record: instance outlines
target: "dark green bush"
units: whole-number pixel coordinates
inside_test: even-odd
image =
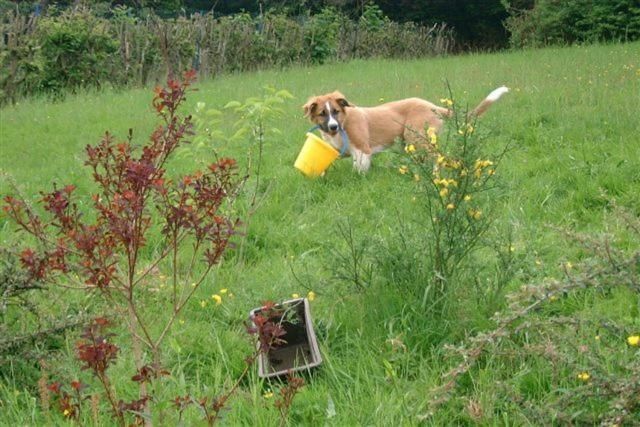
[[[337,51],[339,30],[343,21],[345,20],[344,16],[332,8],[325,8],[318,14],[309,18],[305,26],[304,37],[306,49],[311,63],[321,64],[332,58],[335,58]]]
[[[116,57],[119,47],[118,41],[112,37],[105,22],[86,11],[63,13],[60,17],[43,19],[39,22],[41,56],[43,61],[42,78],[40,84],[43,91],[47,92],[60,93],[67,89],[74,91],[79,88],[90,87],[99,87],[107,82],[120,81],[119,72],[120,68]]]
[[[510,33],[510,42],[513,47],[533,47],[554,44],[567,44],[587,42],[620,41],[632,41],[640,38],[640,4],[634,0],[575,0],[571,1],[549,0],[536,0],[530,7],[522,9],[518,8],[520,2],[504,1],[511,16],[506,20],[505,25]]]
[[[66,309],[59,305],[56,298],[47,298],[46,294],[48,290],[41,284],[29,278],[25,271],[19,265],[19,255],[10,250],[0,248],[0,381],[10,378],[13,383],[26,386],[34,384],[40,372],[39,359],[51,357],[54,351],[63,347],[65,330],[82,325],[81,315],[69,315]]]

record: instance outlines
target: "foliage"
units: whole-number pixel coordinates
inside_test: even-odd
[[[400,174],[404,175],[413,182],[416,188],[415,204],[424,210],[423,218],[428,225],[421,238],[425,242],[418,247],[407,247],[406,251],[416,254],[432,273],[424,282],[406,283],[409,287],[408,291],[426,307],[440,311],[456,284],[465,280],[464,276],[472,263],[473,257],[487,242],[484,237],[489,228],[492,215],[490,207],[495,206],[497,196],[496,171],[500,161],[506,151],[506,147],[491,160],[487,158],[487,140],[476,130],[476,117],[470,112],[464,111],[451,99],[443,99],[439,101],[449,107],[451,117],[445,117],[444,139],[438,136],[434,128],[427,128],[425,137],[415,136],[416,142],[408,142],[404,149],[408,156],[398,169]]]
[[[332,8],[325,8],[318,14],[311,16],[305,28],[304,40],[306,50],[312,63],[321,64],[335,58],[337,50],[338,37],[339,31],[343,17]]]
[[[367,3],[364,7],[362,15],[360,18],[360,22],[366,30],[371,31],[380,31],[390,22],[389,18],[385,16],[381,9],[375,4]]]
[[[510,16],[504,23],[510,34],[510,42],[513,47],[533,47],[554,44],[615,41],[630,41],[640,39],[640,8],[634,0],[619,1],[606,1],[584,0],[568,2],[561,2],[550,0],[537,0],[528,8],[522,9],[517,2],[503,1],[509,10]]]
[[[57,312],[52,315],[46,305],[42,304],[40,296],[51,292],[42,283],[31,278],[20,267],[18,254],[11,250],[0,248],[0,377],[10,376],[10,371],[19,372],[19,380],[26,387],[31,387],[33,378],[38,372],[38,360],[51,358],[53,353],[60,349],[62,340],[67,332],[83,324],[83,315],[74,314],[59,305]]]
[[[86,10],[65,12],[55,18],[46,18],[40,21],[38,26],[40,55],[43,66],[40,89],[45,92],[59,95],[66,90],[74,91],[79,88],[94,87],[99,87],[109,81],[115,82],[119,80],[119,69],[116,57],[119,48],[118,43],[107,31],[107,26],[90,12]]]
[[[83,215],[73,196],[75,188],[72,184],[42,195],[43,208],[50,216],[51,220],[44,220],[23,200],[10,196],[5,197],[3,209],[24,231],[34,236],[39,244],[39,248],[25,248],[19,257],[31,279],[51,283],[66,281],[89,293],[97,291],[119,316],[126,319],[136,367],[142,369],[148,351],[155,367],[160,365],[164,339],[195,292],[202,285],[211,269],[221,261],[238,224],[231,210],[239,183],[234,159],[220,158],[206,169],[177,179],[166,175],[168,159],[192,132],[191,118],[178,116],[178,111],[194,78],[194,73],[186,73],[184,82],[168,81],[168,88],[156,88],[153,105],[161,122],[152,133],[149,142],[137,157],[131,130],[127,141],[119,142],[108,132],[96,146],[86,146],[87,165],[100,192],[91,196],[92,215]],[[172,277],[172,292],[167,304],[166,316],[161,319],[149,314],[147,305],[148,287],[159,269],[167,269],[166,274]],[[151,262],[142,258],[150,239],[150,231],[160,230],[164,241],[156,243],[157,250]],[[108,359],[95,366],[85,359],[88,367],[93,369],[107,391],[111,388],[104,382],[98,368],[106,370]],[[140,399],[147,399],[146,384],[140,382]],[[150,400],[144,400],[144,412],[149,413]],[[201,256],[203,268],[196,268],[196,262]],[[186,260],[179,254],[185,251],[191,256]],[[92,350],[106,356],[105,350]],[[79,348],[83,361],[85,353]]]
[[[196,105],[196,111],[193,117],[197,134],[194,139],[196,150],[204,150],[216,152],[215,142],[224,141],[233,144],[247,142],[246,159],[246,175],[253,177],[252,188],[248,190],[249,197],[244,227],[249,228],[249,222],[268,192],[268,187],[264,189],[261,180],[265,143],[275,137],[282,136],[282,131],[275,126],[275,122],[283,115],[282,105],[288,100],[292,99],[293,95],[284,89],[278,90],[268,86],[263,88],[264,93],[262,97],[251,97],[242,102],[234,100],[229,102],[224,106],[224,110],[232,112],[235,117],[232,128],[234,132],[228,137],[218,128],[223,112],[214,108],[207,109],[205,103],[201,102]],[[243,239],[239,253],[239,260],[243,259],[244,255],[246,239]],[[187,155],[192,155],[193,150],[183,152]]]
[[[99,88],[105,85],[142,85],[177,75],[188,69],[196,69],[201,78],[227,73],[298,64],[308,64],[375,56],[415,57],[445,54],[452,49],[453,33],[444,26],[423,27],[411,24],[401,25],[391,22],[375,7],[369,6],[361,21],[354,21],[332,8],[325,8],[319,13],[300,20],[270,12],[254,17],[247,13],[216,17],[211,14],[165,19],[152,15],[137,18],[128,7],[120,6],[113,9],[110,18],[101,17],[87,9],[69,9],[60,14],[51,13],[40,17],[29,17],[13,12],[0,23],[0,29],[7,35],[8,43],[0,44],[0,60],[2,67],[0,74],[0,102],[14,102],[22,96],[43,93],[59,96],[65,92],[85,88]]]
[[[471,337],[459,346],[449,346],[449,350],[461,362],[444,375],[444,384],[432,390],[431,410],[424,418],[428,418],[436,408],[452,398],[460,399],[462,393],[454,393],[465,374],[483,364],[488,354],[493,354],[493,362],[517,365],[542,360],[550,367],[539,373],[548,384],[549,395],[542,403],[531,393],[526,391],[526,377],[508,379],[497,373],[496,377],[501,383],[500,396],[513,401],[541,423],[620,425],[633,424],[640,409],[640,369],[637,331],[640,325],[628,318],[612,319],[608,316],[587,317],[585,312],[570,310],[571,299],[585,295],[609,294],[620,290],[634,301],[640,301],[640,252],[622,250],[607,236],[597,237],[566,232],[566,237],[577,241],[591,254],[579,264],[565,263],[558,278],[545,278],[543,282],[525,285],[508,295],[509,307],[493,316],[495,328]],[[630,233],[640,239],[640,222],[637,216],[618,210],[615,215],[625,220]],[[594,327],[598,331],[596,336],[589,334]]]
[[[119,425],[143,425],[152,420],[146,411],[148,402],[152,400],[158,403],[158,397],[151,392],[127,403],[119,398],[109,373],[110,367],[116,363],[120,353],[120,347],[113,343],[115,334],[107,331],[113,327],[113,323],[105,318],[96,318],[85,328],[80,340],[76,344],[76,358],[82,365],[82,370],[89,370],[102,388],[102,396],[107,400],[113,420]],[[229,399],[233,397],[260,355],[268,353],[272,347],[286,342],[286,332],[273,317],[275,304],[266,301],[262,309],[264,314],[257,315],[253,320],[253,326],[247,326],[247,333],[258,335],[259,343],[254,352],[245,359],[245,368],[232,387],[218,396],[207,396],[196,398],[189,395],[175,397],[171,402],[177,414],[177,421],[181,422],[184,413],[191,406],[198,408],[204,422],[210,426],[222,419],[222,410],[227,407]],[[48,409],[53,396],[59,412],[65,419],[80,422],[87,417],[84,401],[91,399],[93,423],[97,423],[99,410],[97,394],[89,394],[90,387],[78,380],[73,380],[69,382],[71,393],[66,391],[67,387],[58,381],[44,384],[40,391],[43,406]],[[275,406],[280,410],[282,426],[286,423],[288,411],[299,388],[303,386],[304,380],[289,374],[288,385],[281,390],[283,398],[275,402]],[[156,365],[144,365],[131,377],[131,381],[141,384],[153,385],[159,379],[170,375],[169,371],[160,368]]]

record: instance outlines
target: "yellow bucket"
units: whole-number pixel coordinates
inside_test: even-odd
[[[309,177],[321,176],[331,163],[339,157],[339,152],[329,144],[314,134],[309,132],[306,135],[307,138],[293,166]]]

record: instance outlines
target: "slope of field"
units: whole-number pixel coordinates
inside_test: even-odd
[[[242,326],[249,311],[266,300],[280,300],[314,291],[312,306],[325,362],[295,399],[290,416],[291,425],[395,425],[479,423],[483,425],[536,425],[535,413],[518,404],[527,398],[540,404],[554,396],[544,358],[534,358],[522,366],[488,358],[460,383],[462,400],[444,405],[433,416],[429,415],[428,391],[441,383],[441,375],[453,366],[442,347],[494,326],[489,316],[506,306],[503,293],[488,304],[471,281],[448,319],[419,318],[406,304],[407,295],[392,284],[395,272],[377,256],[396,244],[403,224],[415,231],[423,219],[412,185],[397,170],[401,147],[375,156],[369,173],[362,176],[353,171],[349,160],[338,161],[322,179],[308,180],[291,167],[310,125],[302,116],[301,106],[309,96],[339,89],[355,105],[366,106],[416,95],[436,102],[449,96],[447,83],[457,104],[473,106],[497,86],[505,85],[512,89],[484,115],[479,125],[490,132],[490,147],[511,146],[498,171],[503,186],[494,211],[496,229],[509,229],[518,267],[505,292],[559,273],[559,265],[578,264],[585,253],[558,231],[563,228],[592,233],[609,232],[623,249],[638,250],[638,243],[612,215],[612,201],[638,216],[640,209],[640,43],[631,44],[560,48],[409,61],[374,60],[229,76],[196,84],[197,90],[189,95],[185,113],[193,111],[199,101],[219,110],[230,101],[262,95],[264,85],[289,90],[296,98],[283,105],[283,114],[270,124],[282,133],[269,135],[265,143],[260,192],[265,196],[245,231],[242,259],[232,254],[197,294],[169,339],[164,361],[171,375],[160,399],[170,400],[180,395],[215,395],[231,385],[252,345]],[[57,103],[31,99],[0,111],[0,194],[12,193],[15,185],[32,201],[53,184],[75,183],[85,195],[92,190],[82,148],[98,141],[106,129],[123,139],[132,127],[135,141],[141,144],[154,126],[151,89],[77,94]],[[640,332],[639,295],[618,290],[608,295],[583,293],[562,304],[567,315],[580,313],[596,323],[605,318],[624,321],[630,332]],[[41,425],[59,416],[42,412],[35,383],[30,390],[15,382],[11,369],[3,369],[0,381],[0,425]],[[279,418],[268,391],[275,387],[250,376],[225,413],[224,425],[276,425]],[[367,290],[361,290],[343,274],[349,271],[348,246],[341,231],[350,228],[357,246],[365,248],[373,274]],[[95,381],[72,360],[74,335],[50,375]],[[207,145],[184,153],[172,163],[172,172],[203,167],[213,156]],[[213,147],[244,162],[254,142],[211,142]],[[111,370],[123,385],[134,370],[126,355]],[[6,217],[0,217],[2,245],[13,245],[19,240]],[[56,305],[86,298],[66,290],[55,297]],[[505,393],[500,381],[518,381],[519,397]],[[210,298],[224,288],[235,295],[216,306]],[[218,126],[231,135],[234,117],[227,114]],[[185,413],[186,426],[200,418],[195,408]],[[135,385],[129,383],[118,390],[135,398]],[[87,300],[86,307],[98,311],[104,308]],[[561,383],[577,388],[573,377]],[[595,326],[584,334],[599,333]]]

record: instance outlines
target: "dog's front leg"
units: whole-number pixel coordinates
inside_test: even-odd
[[[370,167],[371,163],[371,152],[368,154],[363,151],[359,149],[354,147],[352,150],[353,162],[353,167],[360,173],[366,173]]]

